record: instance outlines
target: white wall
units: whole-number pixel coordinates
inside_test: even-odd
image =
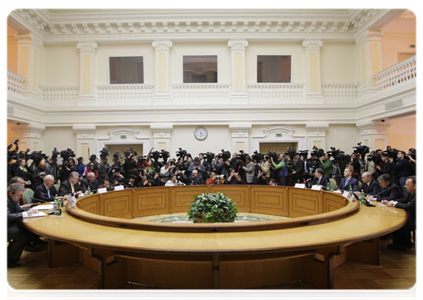
[[[321,78],[322,83],[350,83],[359,81],[358,58],[354,43],[339,43],[327,42],[325,41],[322,46],[320,55],[321,59]]]
[[[330,125],[326,133],[327,136],[326,141],[326,150],[330,150],[330,147],[334,147],[343,151],[348,154],[352,153],[354,149],[352,148],[360,141],[360,137],[358,128],[354,125]]]
[[[135,43],[127,44],[129,43],[121,44],[99,44],[95,56],[96,58],[95,84],[110,84],[109,75],[109,57],[143,56],[144,72],[144,84],[154,84],[155,76],[155,68],[154,64],[155,60],[155,52],[150,42],[145,42],[137,44]]]
[[[246,51],[246,80],[247,84],[253,83],[257,83],[257,55],[291,55],[291,66],[292,70],[291,79],[291,83],[306,83],[306,77],[305,54],[301,42],[265,42],[249,41]]]
[[[197,41],[193,43],[173,41],[173,45],[170,51],[170,83],[183,83],[183,55],[217,55],[218,60],[217,64],[218,74],[218,83],[231,83],[231,57],[230,50],[226,42],[205,42]]]
[[[76,152],[76,136],[72,128],[73,127],[46,127],[42,134],[42,144],[39,150],[41,150],[48,155],[51,155],[51,151],[56,147],[59,152],[68,148],[70,148]]]
[[[79,51],[75,45],[45,45],[42,50],[40,66],[40,84],[51,86],[57,85],[60,86],[79,86],[79,66],[80,62]]]

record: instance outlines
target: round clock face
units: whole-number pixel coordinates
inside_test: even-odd
[[[208,134],[206,129],[203,127],[199,127],[195,129],[194,134],[195,138],[199,140],[203,140],[206,139]]]

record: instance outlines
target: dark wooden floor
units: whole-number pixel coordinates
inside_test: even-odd
[[[386,245],[392,241],[381,241],[381,264],[378,266],[353,262],[348,262],[337,268],[335,272],[335,289],[408,289],[414,286],[416,279],[416,249],[400,252],[386,249]],[[55,268],[48,268],[48,255],[47,246],[44,245],[41,252],[32,253],[24,252],[20,261],[21,267],[9,269],[7,273],[10,286],[15,289],[95,289],[97,284],[95,272],[79,264]],[[313,289],[313,287],[301,282],[296,282],[278,286],[268,287],[274,289]],[[128,289],[143,289],[147,288],[140,285],[127,284],[121,288]]]

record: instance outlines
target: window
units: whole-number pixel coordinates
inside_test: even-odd
[[[143,57],[110,57],[109,60],[110,80],[110,84],[131,84],[144,83],[143,72]]]
[[[285,56],[267,55],[265,56],[257,56],[257,82],[269,82],[267,83],[276,82],[291,82],[291,56]]]
[[[217,56],[183,56],[183,83],[217,83]]]

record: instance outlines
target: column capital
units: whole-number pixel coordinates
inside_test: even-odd
[[[379,30],[366,30],[356,38],[356,43],[357,45],[361,45],[367,42],[380,42],[383,34],[383,32]]]
[[[228,41],[228,45],[231,49],[231,51],[245,51],[248,44],[249,44],[247,40],[230,40]]]
[[[357,122],[356,125],[360,131],[360,135],[374,135],[387,134],[387,130],[389,129],[390,125],[389,121],[385,120],[384,122],[380,121],[369,121]]]
[[[155,51],[169,51],[173,44],[171,40],[156,40],[152,42],[152,45],[155,49]]]
[[[323,136],[325,135],[328,128],[329,128],[329,124],[325,123],[308,123],[310,124],[306,124],[305,128],[308,134]]]
[[[74,125],[72,129],[73,129],[76,134],[93,134],[95,133],[97,129],[96,126],[92,125]]]
[[[315,40],[307,39],[302,42],[302,46],[304,47],[306,51],[320,51],[320,49],[323,45],[323,42],[320,40]]]
[[[36,35],[32,33],[17,33],[15,36],[15,37],[18,41],[19,46],[20,45],[26,45],[24,44],[31,45],[38,47],[41,47],[43,44],[42,40]]]
[[[95,53],[97,48],[98,48],[98,44],[95,42],[79,42],[77,45],[77,47],[80,51],[80,53]]]

